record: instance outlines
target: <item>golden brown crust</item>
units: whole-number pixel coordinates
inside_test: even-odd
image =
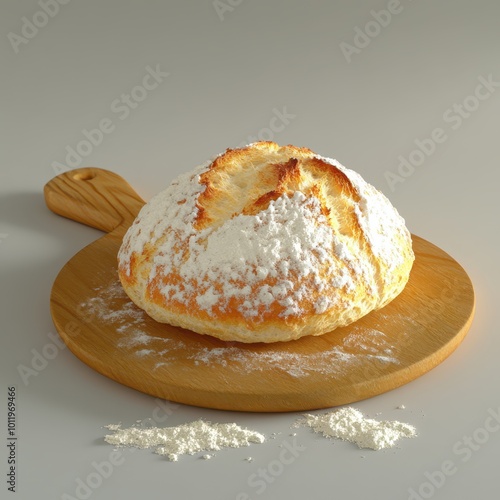
[[[307,335],[318,335],[347,324],[384,305],[400,293],[407,281],[414,257],[411,247],[411,239],[403,221],[384,196],[337,162],[316,155],[308,149],[289,145],[283,147],[271,142],[261,142],[242,148],[228,150],[182,184],[157,196],[140,215],[125,237],[119,257],[119,274],[124,288],[132,300],[158,321],[169,323],[223,339],[247,342],[270,342],[288,340]],[[233,230],[236,239],[240,238],[237,225],[241,224],[249,239],[238,240],[243,246],[258,241],[252,231],[266,235],[261,241],[263,249],[269,242],[286,247],[287,242],[279,241],[289,210],[299,217],[299,230],[306,232],[303,247],[296,250],[309,268],[305,269],[292,251],[300,235],[286,233],[294,242],[268,269],[249,261],[232,268],[230,262],[216,264],[202,255],[224,231]],[[279,237],[261,231],[274,210],[277,214]],[[238,243],[229,238],[227,245],[235,245],[233,259],[240,262],[246,253],[238,254]],[[265,262],[266,252],[257,248],[247,255]],[[164,220],[158,207],[170,214],[171,220]],[[225,251],[224,245],[219,243],[218,250]],[[196,267],[201,261],[207,268]]]

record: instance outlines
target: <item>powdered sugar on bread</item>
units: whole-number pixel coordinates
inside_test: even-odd
[[[126,235],[119,256],[120,277],[125,289],[132,299],[155,319],[216,336],[227,340],[262,341],[286,340],[310,334],[319,334],[346,324],[389,301],[400,292],[406,282],[413,258],[410,236],[402,219],[386,198],[357,174],[333,160],[319,156],[304,148],[282,147],[270,142],[256,144],[237,150],[230,150],[174,181],[170,187],[156,196],[144,207]]]

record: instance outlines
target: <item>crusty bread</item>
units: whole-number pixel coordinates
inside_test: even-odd
[[[278,145],[272,142],[259,142],[240,149],[228,150],[211,161],[174,180],[170,186],[146,204],[126,234],[118,256],[120,281],[130,298],[156,320],[230,341],[253,342],[286,341],[308,335],[320,335],[353,322],[370,312],[384,306],[400,293],[407,282],[414,258],[410,235],[403,220],[384,195],[367,183],[356,173],[334,160],[322,157],[305,148]]]

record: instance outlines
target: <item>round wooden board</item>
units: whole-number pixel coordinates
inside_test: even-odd
[[[51,311],[56,328],[71,351],[85,363],[102,374],[125,385],[154,396],[186,404],[219,409],[269,412],[309,410],[347,404],[380,394],[412,381],[432,369],[449,356],[465,337],[473,318],[475,301],[472,284],[464,269],[445,252],[424,239],[412,236],[416,259],[409,281],[404,291],[386,307],[370,314],[353,324],[318,337],[308,337],[285,343],[263,344],[246,344],[227,342],[156,322],[135,306],[124,293],[117,276],[116,257],[123,235],[144,202],[131,189],[121,178],[109,172],[96,169],[81,169],[55,177],[45,188],[47,205],[57,213],[110,232],[78,253],[63,267],[54,284],[51,297]]]

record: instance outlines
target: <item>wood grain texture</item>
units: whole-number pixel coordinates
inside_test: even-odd
[[[118,282],[116,257],[123,235],[144,202],[125,181],[115,174],[97,169],[78,169],[57,177],[47,184],[45,191],[48,206],[56,213],[109,232],[74,256],[63,268],[56,279],[51,293],[51,312],[56,328],[72,352],[85,363],[102,374],[123,384],[154,396],[186,404],[219,409],[268,412],[301,411],[347,404],[377,395],[412,381],[438,365],[456,349],[468,331],[474,314],[475,300],[471,281],[461,266],[445,252],[426,240],[412,236],[416,259],[408,284],[402,294],[383,309],[371,313],[355,323],[318,337],[307,337],[291,342],[271,344],[244,344],[222,341],[168,325],[160,324],[149,318],[128,299]]]
[[[119,228],[122,235],[133,221],[140,209],[145,203],[122,177],[112,172],[102,169],[88,167],[69,171],[57,176],[44,186],[44,196],[48,208],[57,214],[109,233]]]

